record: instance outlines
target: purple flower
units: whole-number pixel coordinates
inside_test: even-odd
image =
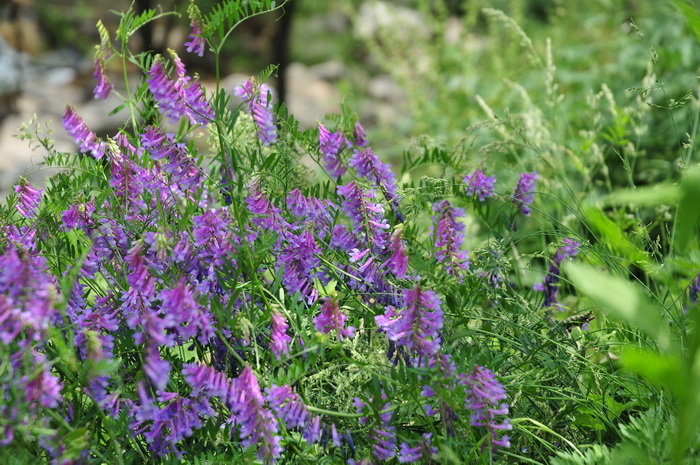
[[[293,229],[282,217],[279,209],[270,201],[262,190],[259,176],[254,176],[248,184],[250,194],[246,199],[246,203],[249,211],[260,216],[252,218],[252,223],[256,226],[276,232],[285,237],[290,234],[290,230]]]
[[[393,414],[391,410],[391,402],[386,402],[381,407],[378,405],[374,407],[380,410],[378,417],[378,425],[371,427],[369,434],[369,439],[372,444],[372,454],[376,459],[381,461],[388,460],[395,456],[396,435],[394,426],[390,426],[390,422]],[[360,424],[366,424],[370,422],[369,410],[369,406],[357,397],[353,400],[357,413],[364,414],[359,421]],[[382,392],[382,400],[386,400],[386,394]]]
[[[271,337],[270,348],[278,361],[280,360],[283,353],[287,359],[289,356],[289,343],[292,342],[292,338],[285,332],[289,327],[283,315],[278,310],[273,310],[271,318],[272,323],[271,326]]]
[[[82,153],[90,152],[95,159],[100,159],[104,154],[107,145],[102,142],[98,141],[97,135],[89,130],[87,126],[80,116],[78,116],[73,107],[68,105],[62,119],[63,126],[69,136],[71,136],[80,149]]]
[[[333,228],[331,236],[331,246],[338,249],[348,252],[359,247],[358,241],[355,235],[343,224],[336,224]]]
[[[146,391],[142,382],[138,384],[139,403],[132,403],[131,413],[133,418],[130,428],[137,434],[143,434],[149,449],[157,456],[163,456],[171,452],[177,458],[182,458],[182,453],[176,446],[180,441],[194,434],[194,430],[201,428],[203,424],[202,419],[212,417],[215,413],[206,398],[201,397],[193,398],[186,398],[172,392],[158,392],[157,400],[160,404],[164,404],[162,408],[156,406]]]
[[[266,464],[274,463],[275,459],[279,457],[282,451],[278,434],[279,427],[277,420],[271,412],[264,408],[264,398],[260,390],[258,382],[249,365],[247,365],[241,374],[236,380],[236,388],[239,393],[233,406],[233,412],[240,427],[240,436],[244,447],[250,447],[255,444],[259,445],[258,458]]]
[[[338,301],[332,298],[328,298],[322,306],[319,313],[314,319],[314,325],[316,330],[324,334],[328,334],[330,331],[335,329],[337,331],[338,339],[341,340],[345,337],[353,338],[354,334],[355,328],[351,326],[345,328],[346,315],[342,313],[339,307]]]
[[[346,170],[339,157],[340,152],[349,145],[343,133],[339,131],[332,133],[326,129],[323,125],[319,123],[319,140],[320,150],[323,155],[322,158],[326,166],[328,173],[333,177],[338,177],[343,175]]]
[[[317,229],[318,235],[322,238],[326,236],[334,219],[334,213],[337,208],[329,199],[320,199],[312,196],[306,197],[301,193],[300,189],[295,189],[290,191],[287,197],[287,207],[294,217],[308,222],[312,222]]]
[[[266,399],[270,408],[279,419],[283,421],[288,429],[294,428],[300,430],[304,439],[310,444],[319,442],[321,438],[320,425],[320,417],[309,413],[307,408],[298,394],[293,391],[289,385],[278,386],[274,386],[266,391]]]
[[[494,191],[496,180],[495,176],[486,177],[482,170],[475,170],[477,171],[463,177],[463,182],[468,186],[467,191],[467,195],[471,196],[475,193],[481,202],[485,202],[487,197],[492,197],[495,195]]]
[[[395,177],[389,164],[382,163],[369,147],[364,150],[355,150],[348,164],[351,167],[355,168],[359,175],[367,179],[375,186],[380,188],[384,194],[387,200],[391,202],[400,200],[400,196],[397,194],[396,187]]]
[[[689,283],[687,287],[688,301],[688,306],[683,308],[685,313],[688,307],[694,306],[698,301],[698,296],[700,292],[700,273],[698,273],[694,279]]]
[[[143,368],[145,373],[146,373],[153,384],[158,390],[164,390],[168,383],[169,379],[169,374],[171,366],[169,362],[162,359],[156,347],[152,346],[147,349],[147,355],[145,356]]]
[[[204,53],[205,41],[201,34],[202,34],[199,22],[194,18],[192,18],[190,25],[192,29],[188,37],[189,40],[183,44],[186,48],[189,53],[194,53],[201,57],[202,57]]]
[[[359,147],[365,147],[369,144],[366,138],[366,133],[362,125],[357,121],[354,126],[354,137],[355,145]]]
[[[109,182],[114,191],[115,196],[122,202],[122,206],[130,213],[134,213],[147,209],[142,194],[150,176],[148,171],[138,165],[133,158],[116,150],[108,150],[111,176]]]
[[[374,191],[365,191],[354,181],[342,186],[338,185],[337,192],[343,199],[342,208],[351,219],[357,231],[363,231],[372,247],[375,253],[382,253],[388,244],[389,235],[387,231],[389,226],[383,217],[384,209],[380,203],[373,202],[375,195]]]
[[[291,294],[300,293],[300,298],[304,298],[311,305],[318,298],[318,291],[314,288],[313,279],[317,274],[313,271],[321,264],[318,255],[322,252],[315,240],[313,233],[307,229],[297,237],[292,236],[289,243],[279,256],[280,267],[283,267],[282,282],[286,290]]]
[[[275,125],[274,116],[271,107],[271,92],[266,84],[256,85],[253,78],[252,78],[234,89],[234,94],[241,98],[244,104],[247,104],[249,112],[253,117],[253,119],[258,129],[257,133],[260,140],[265,146],[275,143],[277,139],[277,133]]]
[[[543,307],[547,308],[553,306],[561,310],[558,301],[558,284],[560,276],[560,267],[562,262],[569,258],[573,258],[578,255],[581,244],[577,241],[569,238],[565,238],[551,262],[548,273],[542,283],[537,283],[533,288],[537,291],[544,292],[545,296],[544,298]]]
[[[144,247],[143,241],[136,241],[125,258],[128,265],[129,272],[127,276],[127,281],[131,288],[139,292],[144,296],[153,297],[155,294],[155,279],[151,274],[145,258],[142,254]]]
[[[468,252],[461,249],[463,243],[465,226],[458,219],[465,215],[464,210],[453,206],[446,200],[433,205],[433,210],[439,214],[433,219],[437,221],[437,226],[435,229],[435,245],[436,249],[435,256],[439,262],[443,264],[447,273],[461,278],[461,272],[469,268]]]
[[[177,84],[168,75],[163,65],[163,61],[160,57],[155,60],[147,74],[147,79],[148,87],[157,105],[159,112],[169,118],[171,123],[181,118],[185,112],[185,104],[182,99]]]
[[[440,298],[432,290],[421,290],[419,283],[411,290],[406,290],[404,294],[404,307],[398,315],[393,308],[389,307],[386,313],[375,317],[376,324],[386,332],[388,339],[401,346],[405,346],[408,352],[419,359],[437,354],[441,344],[439,332],[443,325],[443,315],[440,305]]]
[[[530,205],[534,199],[535,189],[536,187],[537,173],[535,172],[530,173],[522,172],[514,191],[513,197],[513,201],[516,206],[520,208],[521,215],[529,216],[531,211]]]
[[[181,93],[186,106],[185,113],[193,124],[200,124],[205,125],[214,119],[214,111],[211,105],[207,100],[203,89],[199,81],[193,80],[191,84]]]
[[[94,71],[93,76],[97,82],[97,84],[93,92],[96,99],[107,99],[113,87],[107,76],[105,68],[104,58],[100,50],[98,52],[94,62]],[[98,50],[101,48],[97,45]]]
[[[393,273],[396,278],[402,279],[407,277],[406,272],[408,264],[408,257],[406,243],[402,238],[403,229],[403,225],[398,225],[391,237],[389,244],[389,249],[392,255],[386,263],[387,268]]]
[[[399,463],[411,463],[416,462],[422,459],[430,461],[438,454],[438,448],[431,445],[431,441],[432,433],[424,433],[420,442],[416,446],[411,448],[408,443],[404,442],[401,444],[398,457]]]
[[[500,431],[513,429],[508,418],[499,423],[496,416],[508,415],[508,404],[502,401],[507,398],[504,388],[489,369],[475,365],[469,376],[462,373],[460,383],[465,386],[466,400],[465,406],[471,413],[471,425],[477,427],[486,427],[491,435],[487,438],[493,451],[498,447],[508,448],[510,445],[508,436],[499,437]]]
[[[30,255],[17,244],[11,243],[0,257],[0,341],[7,345],[13,341],[23,332],[26,339],[37,341],[44,339],[50,323],[56,316],[57,312],[54,307],[55,291],[58,286],[55,280],[48,272],[48,266],[44,257]]]
[[[196,165],[192,157],[188,154],[185,144],[175,143],[174,134],[165,134],[158,127],[152,126],[148,126],[145,133],[141,134],[141,142],[143,147],[150,153],[152,158],[158,161],[163,160],[169,161],[163,166],[163,170],[171,176],[181,190],[185,190],[199,187],[201,175],[200,169]]]
[[[15,193],[17,194],[17,202],[14,206],[20,214],[26,218],[31,218],[35,217],[38,208],[41,201],[42,193],[43,189],[35,190],[24,177],[20,177],[20,181],[19,184],[14,186]]]
[[[212,317],[206,309],[199,305],[194,296],[185,279],[181,278],[172,290],[162,290],[159,297],[162,301],[161,312],[168,315],[175,326],[175,330],[182,340],[186,341],[193,337],[197,336],[197,340],[202,344],[206,344],[209,339],[215,336],[212,321]]]
[[[88,236],[90,232],[94,227],[94,222],[91,215],[95,212],[94,199],[87,203],[80,203],[72,205],[69,209],[63,211],[61,215],[62,219],[62,228],[67,231],[79,227],[85,231]]]

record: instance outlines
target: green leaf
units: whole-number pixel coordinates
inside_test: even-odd
[[[654,339],[660,347],[667,348],[670,343],[670,332],[668,326],[662,319],[658,308],[649,301],[638,287],[626,280],[605,273],[601,270],[579,263],[565,263],[563,267],[568,277],[579,291],[590,298],[606,310],[644,331]]]
[[[632,204],[636,206],[650,206],[675,203],[681,197],[681,190],[678,186],[672,185],[654,185],[656,186],[634,189],[627,189],[614,192],[604,197],[602,200],[605,205],[623,205]]]
[[[681,184],[681,196],[678,208],[678,213],[676,227],[674,237],[674,245],[677,251],[682,253],[686,251],[697,230],[698,219],[700,216],[700,205],[697,200],[700,199],[700,167],[693,167],[687,171]]]
[[[606,214],[596,207],[590,206],[585,209],[586,217],[589,223],[596,231],[601,236],[600,239],[613,250],[626,258],[632,263],[638,265],[647,271],[649,271],[650,266],[648,254],[640,249],[628,239],[626,235],[616,222],[612,221]]]
[[[677,395],[687,388],[687,371],[681,358],[676,353],[668,354],[661,354],[648,350],[643,350],[635,348],[629,348],[622,353],[621,360],[622,364],[626,369],[643,377],[649,381],[664,387],[669,390],[672,394]]]

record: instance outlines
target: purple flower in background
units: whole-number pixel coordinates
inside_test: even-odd
[[[410,447],[408,443],[402,442],[399,451],[398,459],[400,463],[412,463],[423,459],[426,460],[432,460],[438,453],[437,447],[431,445],[431,441],[432,433],[423,433],[421,441],[414,447]]]
[[[292,295],[298,292],[310,305],[317,299],[318,293],[313,284],[314,270],[320,265],[320,261],[317,255],[322,253],[315,240],[313,233],[307,229],[297,237],[291,236],[289,245],[282,251],[279,257],[280,266],[283,266],[282,282],[286,290]]]
[[[270,348],[278,361],[280,360],[283,353],[287,359],[289,356],[289,343],[292,342],[292,338],[285,332],[289,327],[283,315],[278,310],[273,310],[271,318],[271,337]]]
[[[439,332],[443,325],[443,315],[440,305],[440,299],[434,291],[421,289],[418,283],[413,289],[404,291],[404,307],[398,314],[390,306],[386,314],[374,317],[377,325],[386,332],[387,338],[401,346],[405,346],[409,353],[418,358],[432,356],[438,353],[441,343]]]
[[[234,94],[240,97],[247,106],[258,129],[257,133],[260,140],[265,146],[272,144],[277,141],[277,133],[275,125],[274,116],[271,107],[271,91],[266,84],[256,85],[252,77],[249,80],[234,89]]]
[[[507,397],[503,386],[489,369],[476,365],[468,376],[462,373],[460,383],[465,386],[466,401],[465,406],[471,412],[471,425],[477,427],[486,427],[490,432],[489,442],[493,451],[498,447],[508,448],[510,445],[508,436],[499,437],[500,431],[512,429],[509,420],[505,418],[500,424],[496,418],[498,416],[508,415],[509,409],[507,403],[503,402]]]
[[[328,298],[321,307],[320,312],[314,319],[314,325],[316,330],[324,334],[328,334],[330,331],[335,329],[339,340],[341,340],[345,337],[353,338],[354,334],[355,328],[351,326],[345,328],[346,315],[340,310],[338,301],[332,298]]]
[[[202,33],[199,22],[196,19],[192,18],[190,25],[192,29],[188,37],[189,40],[183,44],[186,48],[187,52],[196,54],[201,57],[202,57],[204,53],[205,41],[201,35]]]
[[[355,150],[348,164],[351,167],[355,168],[359,175],[367,179],[375,186],[381,189],[388,201],[392,202],[400,200],[400,196],[397,194],[395,176],[389,164],[382,163],[369,147],[364,150]]]
[[[513,201],[516,206],[520,208],[521,215],[529,216],[531,211],[530,205],[534,199],[535,189],[536,187],[537,173],[535,172],[530,173],[522,172],[514,191],[513,197]]]
[[[581,245],[578,241],[569,238],[565,238],[551,262],[548,273],[542,283],[537,283],[533,288],[537,291],[544,292],[545,296],[543,304],[543,307],[547,308],[553,306],[560,310],[561,309],[558,303],[558,284],[560,276],[560,267],[562,262],[567,259],[577,257]]]
[[[443,264],[447,273],[461,278],[461,272],[469,268],[468,252],[461,249],[463,243],[465,226],[458,220],[465,215],[464,210],[452,206],[446,199],[441,202],[433,204],[433,209],[438,215],[433,219],[438,222],[435,230],[435,245],[436,249],[435,256],[438,262]]]
[[[90,152],[95,159],[100,159],[104,154],[107,145],[102,142],[98,141],[97,135],[89,130],[87,126],[80,116],[76,113],[74,108],[70,105],[68,105],[62,119],[63,126],[66,131],[79,147],[82,153]]]
[[[683,308],[685,313],[688,307],[694,306],[698,301],[698,296],[700,292],[700,272],[694,279],[689,283],[687,287],[688,301],[688,306]]]
[[[340,152],[349,145],[343,133],[339,131],[332,133],[326,129],[323,125],[319,123],[319,144],[321,153],[324,154],[322,158],[329,174],[333,177],[338,177],[343,175],[346,171],[339,157]]]
[[[107,99],[113,87],[107,76],[105,68],[104,57],[103,57],[99,46],[97,46],[98,50],[93,66],[94,70],[93,76],[97,82],[96,86],[93,93],[96,99]]]
[[[43,189],[35,190],[24,177],[20,177],[19,184],[14,186],[15,193],[17,194],[17,202],[14,206],[22,216],[26,218],[32,218],[36,216],[36,212],[41,201],[42,193]]]
[[[364,129],[360,123],[356,122],[354,126],[354,138],[355,144],[359,147],[365,147],[369,144],[366,138],[366,133]]]
[[[496,182],[495,176],[486,177],[482,170],[475,170],[477,171],[463,177],[463,182],[468,186],[466,194],[470,196],[476,193],[477,196],[481,202],[485,202],[487,197],[492,197],[495,195],[494,190]]]
[[[176,82],[171,79],[164,67],[162,59],[157,58],[147,73],[147,79],[148,87],[156,102],[159,112],[169,118],[171,123],[181,118],[185,112],[185,105],[182,99]]]

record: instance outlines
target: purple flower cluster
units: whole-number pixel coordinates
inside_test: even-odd
[[[700,272],[687,286],[688,304],[684,309],[686,312],[688,307],[692,307],[696,305],[698,301],[698,296],[700,292]]]
[[[300,293],[300,298],[304,298],[310,305],[318,299],[318,290],[314,288],[313,278],[317,275],[315,271],[320,265],[320,260],[317,255],[320,255],[321,251],[316,242],[313,233],[308,229],[301,233],[298,237],[292,237],[287,245],[280,255],[280,266],[283,267],[282,278],[282,282],[286,290],[291,294]]]
[[[491,176],[487,177],[482,170],[476,170],[474,172],[464,176],[463,181],[467,186],[467,195],[471,196],[476,194],[480,202],[485,202],[487,197],[492,197],[496,194],[494,192],[496,181],[496,176]]]
[[[324,125],[319,123],[319,147],[322,154],[322,158],[329,174],[334,177],[342,176],[346,171],[345,167],[338,156],[345,147],[351,147],[342,131],[338,131],[331,133]]]
[[[94,70],[93,76],[97,82],[96,86],[93,93],[95,98],[104,100],[108,97],[113,88],[113,86],[109,80],[105,68],[104,57],[98,45],[98,49],[93,66]]]
[[[277,139],[277,130],[275,126],[275,117],[271,107],[272,100],[272,92],[266,84],[257,85],[252,77],[249,80],[234,89],[234,94],[241,98],[248,108],[258,129],[257,132],[259,138],[263,145],[268,146],[275,143]]]
[[[369,147],[364,150],[355,150],[349,162],[349,166],[355,169],[360,176],[365,178],[375,186],[381,189],[388,201],[393,202],[400,199],[396,189],[395,177],[389,164],[382,163]]]
[[[95,159],[101,159],[105,152],[106,146],[104,142],[98,140],[97,136],[94,132],[90,131],[82,118],[77,114],[72,106],[68,105],[62,119],[63,127],[79,147],[80,151],[84,153],[90,152]]]
[[[289,355],[289,345],[292,341],[292,339],[286,332],[289,326],[284,317],[278,310],[273,310],[271,318],[271,337],[270,348],[277,360],[281,360],[283,353],[288,359]]]
[[[555,307],[561,310],[558,300],[558,284],[560,276],[560,268],[561,264],[564,260],[576,257],[578,255],[581,244],[577,241],[569,238],[565,238],[551,261],[548,273],[542,283],[535,284],[534,289],[537,291],[544,292],[544,297],[543,308]]]
[[[402,442],[399,452],[398,459],[400,463],[414,463],[423,460],[430,461],[437,456],[438,452],[437,447],[431,445],[432,433],[424,433],[420,441],[412,448],[407,442]]]
[[[175,52],[171,51],[176,74],[174,80],[170,77],[161,58],[156,59],[148,72],[146,81],[161,114],[169,118],[172,123],[186,115],[192,123],[206,125],[213,119],[214,115],[213,109],[207,100],[199,82],[195,79],[188,85],[190,77],[186,76],[184,65]]]
[[[387,313],[375,317],[377,325],[386,332],[388,338],[400,346],[405,346],[409,353],[418,360],[437,354],[441,346],[440,331],[443,325],[443,315],[440,305],[440,299],[433,291],[422,289],[417,283],[413,289],[404,291],[404,308],[399,312],[389,306]]]
[[[345,185],[338,186],[337,190],[339,195],[344,199],[341,208],[350,218],[357,231],[363,231],[363,239],[371,243],[373,253],[382,253],[388,244],[389,237],[388,230],[390,226],[387,221],[383,216],[384,211],[384,207],[379,203],[374,202],[375,196],[374,191],[364,191],[354,180]]]
[[[531,211],[530,205],[531,205],[534,199],[537,177],[537,173],[535,172],[530,173],[522,172],[514,190],[513,199],[514,204],[520,209],[520,213],[525,216],[529,216]]]
[[[369,440],[372,445],[372,454],[375,459],[381,461],[391,460],[396,454],[396,439],[395,426],[390,425],[393,414],[390,401],[382,404],[373,402],[374,407],[378,414],[373,416],[377,419],[377,424],[370,429],[369,436]],[[371,411],[370,406],[360,399],[356,397],[354,403],[357,413],[363,415],[360,419],[360,424],[366,424],[370,422],[370,416]],[[382,401],[386,401],[387,395],[382,392]]]
[[[42,193],[42,189],[36,190],[31,185],[25,178],[21,177],[19,184],[14,186],[15,193],[17,194],[17,202],[14,206],[22,216],[26,218],[32,218],[36,216],[37,210],[41,201]]]
[[[216,396],[230,409],[233,422],[236,426],[243,446],[247,448],[257,446],[259,459],[266,463],[273,463],[280,456],[282,449],[280,442],[278,419],[283,421],[287,427],[301,430],[304,438],[310,443],[318,442],[320,438],[320,418],[310,414],[298,395],[288,386],[274,386],[266,391],[266,396],[261,391],[257,379],[250,366],[246,366],[238,378],[232,380],[214,369],[203,365],[190,364],[183,366],[183,375],[193,389],[192,395],[202,395],[208,398]]]
[[[191,31],[188,37],[188,41],[183,44],[186,48],[187,52],[196,54],[201,57],[203,56],[206,42],[202,34],[202,15],[199,9],[194,2],[191,2],[187,9],[190,20]]]
[[[441,202],[433,204],[433,210],[438,214],[434,219],[438,225],[434,229],[436,254],[437,262],[443,264],[447,273],[454,276],[461,278],[461,273],[469,268],[468,252],[462,249],[465,225],[459,221],[459,218],[464,217],[466,213],[462,209],[452,206],[446,199]]]
[[[344,337],[353,338],[354,336],[355,328],[351,326],[345,327],[346,316],[340,309],[338,301],[332,298],[328,298],[321,307],[320,312],[314,319],[314,325],[316,330],[324,334],[328,334],[332,330],[336,330],[339,341]]]
[[[466,408],[471,411],[471,425],[477,427],[484,427],[488,429],[489,433],[487,440],[494,452],[498,446],[506,448],[510,446],[509,437],[506,435],[499,437],[501,431],[513,429],[508,418],[499,423],[497,417],[507,415],[509,411],[508,403],[503,402],[507,397],[504,388],[489,369],[476,365],[469,375],[462,374],[460,383],[465,386],[466,402]]]

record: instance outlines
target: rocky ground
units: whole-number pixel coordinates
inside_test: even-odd
[[[121,100],[113,95],[106,101],[93,99],[92,59],[78,53],[61,49],[41,52],[38,46],[19,52],[0,35],[0,198],[7,194],[21,174],[39,187],[52,172],[40,166],[46,151],[42,148],[33,149],[28,142],[17,139],[18,129],[35,116],[38,124],[52,130],[56,149],[60,151],[74,151],[76,147],[62,128],[61,119],[67,105],[71,103],[94,132],[102,136],[113,136],[127,117],[126,110],[109,117],[109,112],[120,104]],[[329,113],[338,113],[345,92],[353,92],[352,107],[360,116],[365,127],[371,130],[372,126],[396,119],[405,101],[403,92],[393,79],[386,74],[372,75],[356,63],[350,66],[337,58],[310,65],[298,62],[290,63],[287,73],[287,106],[303,127],[313,127]],[[311,38],[334,37],[353,28],[348,18],[338,13],[313,18],[302,25],[301,40],[307,41]],[[224,78],[223,86],[230,92],[250,76],[242,74],[233,74]],[[323,43],[314,39],[309,44],[309,50],[321,49],[319,56],[333,56],[329,42]],[[370,11],[360,23],[372,25],[372,16],[383,16]],[[205,87],[213,89],[214,83],[202,72],[202,80]],[[183,31],[179,31],[179,38],[170,46],[174,48],[181,44]],[[113,76],[114,85],[119,87],[120,77]],[[356,35],[367,35],[367,31],[356,31]]]

